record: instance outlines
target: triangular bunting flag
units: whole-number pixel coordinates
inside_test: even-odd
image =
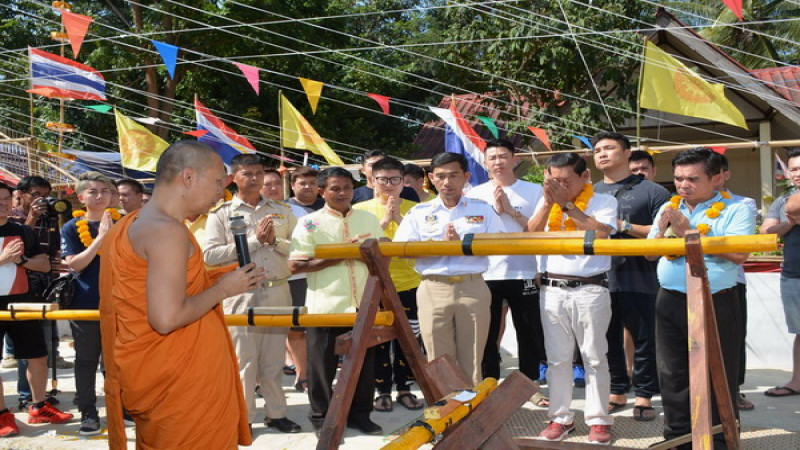
[[[101,105],[91,105],[85,107],[102,113],[106,113],[112,109],[112,106],[104,104],[99,104]]]
[[[316,112],[317,106],[321,96],[321,91],[324,83],[304,78],[299,78],[300,81],[308,98],[308,100],[311,106],[312,112],[314,115]]]
[[[495,139],[499,139],[499,132],[497,127],[493,120],[491,118],[483,116],[476,116],[489,130],[491,132]]]
[[[169,74],[170,78],[173,78],[177,61],[177,58],[179,47],[166,43],[153,40],[150,40],[159,52]]]
[[[323,156],[328,163],[332,165],[344,165],[344,163],[291,103],[290,103],[281,92],[280,97],[280,107],[282,134],[282,146],[289,148],[302,149],[309,150],[316,154]]]
[[[367,95],[378,103],[382,110],[385,115],[390,115],[390,97],[385,96],[371,93],[367,93]]]
[[[577,139],[581,142],[589,149],[593,149],[593,146],[589,138],[583,136],[573,135],[571,136]]]
[[[74,57],[77,58],[82,44],[88,31],[89,26],[93,20],[92,17],[76,14],[65,10],[61,10],[63,23],[69,38]]]
[[[722,146],[713,146],[709,147],[712,151],[719,154],[724,155],[727,149],[726,147]]]
[[[259,79],[259,75],[260,69],[257,67],[241,63],[235,62],[234,63],[241,71],[258,96],[260,94]]]
[[[202,136],[203,136],[209,132],[208,130],[191,130],[193,131],[184,132],[183,134],[189,135],[198,138]]]
[[[547,131],[541,128],[530,126],[526,128],[528,128],[542,143],[549,151],[552,151],[548,136]]]
[[[735,14],[737,18],[741,21],[743,20],[742,4],[742,0],[722,0],[725,5]]]
[[[170,145],[133,120],[125,116],[115,109],[115,114],[121,158],[121,162],[124,167],[136,170],[155,172],[158,159],[161,154]]]

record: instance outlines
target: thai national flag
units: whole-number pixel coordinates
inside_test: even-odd
[[[198,130],[206,130],[209,132],[198,138],[198,141],[206,143],[215,149],[226,164],[229,164],[232,158],[237,155],[243,153],[254,153],[256,150],[246,138],[240,135],[226,125],[207,108],[195,97],[195,102],[197,126]]]
[[[60,56],[29,47],[29,59],[32,88],[28,92],[48,97],[57,98],[89,100],[106,100],[105,91],[105,81],[103,76],[93,68]]]
[[[484,149],[485,151],[486,142],[478,136],[474,130],[455,108],[454,101],[449,109],[429,107],[431,111],[441,118],[445,123],[445,151],[450,152],[463,154],[466,158],[468,163],[468,170],[471,174],[469,182],[473,187],[488,181],[488,173],[483,165],[485,158]]]

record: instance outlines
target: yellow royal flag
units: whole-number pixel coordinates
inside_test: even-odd
[[[280,97],[281,124],[282,130],[282,146],[289,148],[309,150],[318,155],[323,156],[328,163],[332,165],[344,165],[344,163],[320,136],[309,123],[289,101],[281,92]]]
[[[726,98],[723,85],[706,81],[650,41],[646,41],[642,86],[640,96],[640,107],[687,116],[707,119],[729,124],[747,129],[747,125],[743,115],[733,103]]]
[[[167,142],[150,132],[147,128],[133,120],[125,116],[115,109],[115,116],[118,133],[119,147],[121,155],[121,162],[123,167],[136,170],[155,172],[158,159],[161,154],[169,145]]]

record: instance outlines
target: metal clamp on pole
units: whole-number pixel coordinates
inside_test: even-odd
[[[464,255],[473,256],[472,245],[474,238],[474,233],[469,233],[464,236],[462,242],[461,248]]]
[[[584,237],[583,250],[585,255],[594,255],[595,253],[594,248],[594,244],[596,236],[596,230],[586,230]]]

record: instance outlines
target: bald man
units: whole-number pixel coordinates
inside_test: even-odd
[[[250,264],[226,274],[207,272],[203,263],[202,251],[183,223],[187,217],[207,212],[222,194],[225,175],[222,161],[212,148],[195,141],[182,141],[171,145],[161,156],[157,165],[155,187],[151,201],[140,210],[125,216],[109,233],[102,246],[101,286],[101,328],[107,373],[105,386],[109,431],[109,447],[114,450],[127,448],[122,416],[122,404],[135,420],[137,448],[199,448],[232,449],[252,443],[236,358],[220,306],[222,299],[255,289],[264,279],[264,271]]]

